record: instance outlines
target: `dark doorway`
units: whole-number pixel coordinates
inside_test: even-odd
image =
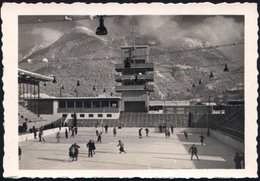
[[[146,110],[145,105],[145,101],[132,101],[130,102],[125,102],[124,107],[125,105],[125,112],[145,112]]]

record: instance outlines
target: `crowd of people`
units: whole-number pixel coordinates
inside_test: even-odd
[[[73,161],[77,161],[80,146],[75,143],[73,143],[69,148],[69,160]],[[93,155],[95,155],[96,146],[95,145],[95,141],[91,139],[86,143],[86,145],[88,152],[88,157],[93,157]],[[97,128],[95,132],[96,133],[97,139],[96,143],[102,143],[102,132],[99,132],[99,131]],[[124,144],[120,139],[118,142],[119,150],[120,155],[122,152],[125,153],[127,152],[124,149]],[[60,134],[59,130],[56,134],[57,142],[58,144],[60,141]],[[71,136],[75,137],[74,136],[74,134],[73,130],[77,130],[77,128],[73,127],[71,128],[69,128],[69,132],[72,131]],[[68,134],[69,134],[67,129],[65,129],[65,138],[68,138]],[[106,125],[104,126],[105,130],[106,135],[108,132],[108,126]],[[113,135],[116,136],[116,127],[114,127],[113,130]],[[77,136],[77,131],[75,133]]]
[[[97,138],[96,142],[94,140],[90,139],[86,144],[86,145],[88,152],[88,157],[94,157],[96,148],[95,143],[103,143],[102,142],[102,131],[100,132],[97,128],[95,134]],[[69,160],[73,161],[77,161],[78,159],[79,150],[80,146],[75,142],[69,148]],[[244,168],[244,157],[242,156],[238,153],[237,152],[234,158],[235,168],[238,169]],[[73,137],[78,134],[78,129],[75,126],[71,127],[65,128],[65,138],[68,139],[69,137]],[[192,144],[188,151],[189,151],[192,161],[194,156],[199,160],[200,160],[198,155],[199,151],[199,150],[196,145],[197,144]],[[172,127],[165,127],[164,130],[165,136],[166,138],[170,138],[170,134],[174,134],[174,128]],[[140,140],[142,137],[142,132],[144,129],[146,137],[149,137],[149,132],[151,131],[147,128],[143,129],[144,128],[139,128],[138,131],[138,135]],[[38,136],[39,142],[45,142],[45,138],[43,136],[44,127],[41,127],[38,132]],[[118,140],[118,144],[115,146],[119,147],[119,153],[126,153],[122,140]],[[200,141],[201,146],[207,145],[205,143],[206,138],[202,133],[199,137],[198,141]],[[61,139],[61,132],[57,130],[56,135],[57,143],[60,143]],[[34,139],[37,139],[37,131],[35,127],[33,125],[32,132],[34,135]],[[21,160],[22,150],[20,146],[18,148],[19,160]],[[184,130],[183,133],[184,138],[187,140],[189,139],[188,133]],[[112,133],[115,138],[117,131],[116,127],[113,127],[112,132]],[[108,126],[106,125],[104,126],[105,130],[105,134],[109,133],[108,132]],[[207,132],[207,136],[210,137],[209,130]]]

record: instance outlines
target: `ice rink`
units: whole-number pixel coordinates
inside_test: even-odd
[[[46,142],[39,142],[38,139],[25,141],[19,143],[22,150],[22,156],[19,162],[19,169],[24,170],[56,170],[69,169],[77,170],[128,169],[229,169],[233,169],[235,167],[233,160],[236,150],[229,146],[213,138],[212,136],[208,137],[204,134],[206,138],[205,145],[201,146],[200,143],[200,134],[195,134],[189,133],[189,139],[185,140],[183,133],[171,134],[171,138],[165,138],[165,133],[155,133],[154,128],[150,128],[149,138],[145,136],[145,131],[142,130],[143,138],[139,140],[138,133],[138,128],[127,128],[117,129],[117,134],[115,138],[110,127],[106,135],[103,130],[102,143],[96,143],[96,154],[92,157],[88,157],[88,153],[86,144],[90,139],[97,140],[97,137],[95,133],[96,128],[79,128],[78,129],[78,134],[73,137],[65,138],[64,132],[61,132],[61,142],[57,144],[56,135],[55,134],[44,136]],[[76,142],[80,147],[79,152],[78,161],[69,161],[68,150],[71,144]],[[199,160],[194,156],[192,161],[189,153],[189,149],[192,144],[197,144]],[[122,140],[124,144],[126,153],[119,154],[118,140]]]

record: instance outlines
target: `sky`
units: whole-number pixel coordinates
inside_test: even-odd
[[[238,41],[241,42],[244,38],[244,16],[224,16],[216,15],[218,16],[187,15],[185,16],[115,16],[105,17],[105,25],[110,36],[123,36],[127,34],[133,33],[133,25],[135,21],[136,36],[151,35],[155,37],[165,46],[169,46],[185,38],[199,39],[200,40],[205,41],[213,45],[217,45],[233,43]],[[99,24],[98,18],[87,16],[82,17],[88,19],[71,21],[56,21],[59,20],[64,20],[64,16],[19,16],[19,49],[25,48],[34,45],[42,45],[46,46],[51,44],[57,40],[63,35],[71,31],[75,26],[83,26],[95,31]],[[68,18],[83,18],[78,16],[68,16]],[[42,21],[39,23],[33,23],[37,20]],[[45,22],[47,21],[55,21],[53,22]]]

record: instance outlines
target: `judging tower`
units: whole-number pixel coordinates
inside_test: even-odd
[[[154,81],[154,73],[153,75],[154,68],[154,64],[149,62],[149,46],[143,45],[136,46],[129,46],[121,47],[121,52],[122,64],[116,64],[115,67],[117,74],[115,77],[117,84],[114,91],[122,93],[121,99],[122,97],[121,111],[128,112],[143,112],[148,111],[149,96],[153,89],[153,85],[150,84]]]

